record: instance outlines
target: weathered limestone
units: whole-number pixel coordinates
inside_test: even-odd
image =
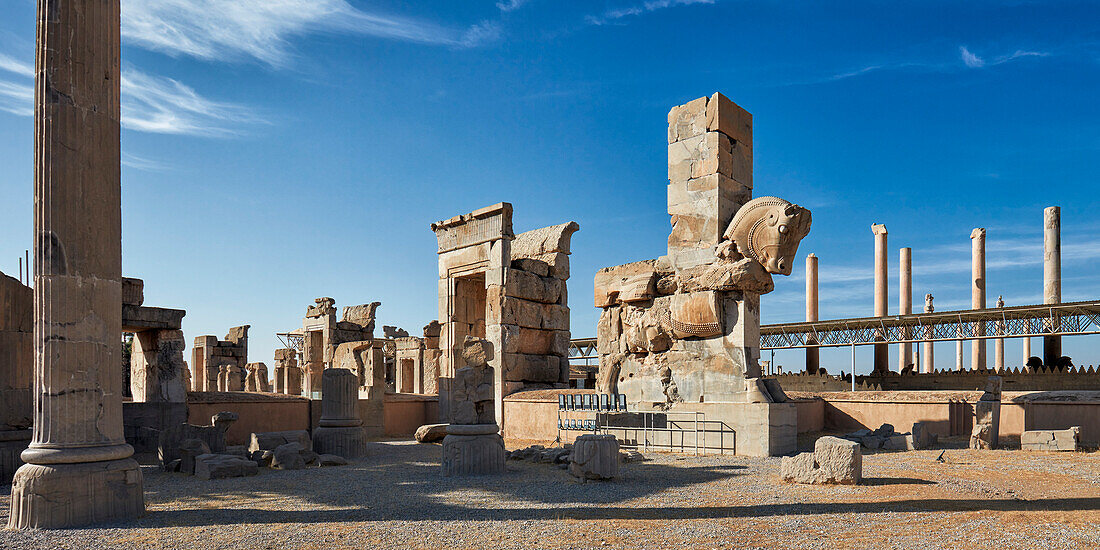
[[[364,343],[369,344],[374,341],[373,331],[375,327],[377,308],[382,304],[378,302],[344,307],[342,319],[338,322],[336,316],[335,299],[328,297],[315,298],[315,306],[308,306],[301,330],[304,336],[303,363],[302,367],[305,389],[305,393],[315,395],[322,392],[323,370],[335,365],[336,350],[344,343]],[[360,376],[360,386],[367,386],[370,382]]]
[[[999,426],[1002,384],[1002,378],[998,376],[990,376],[983,394],[979,401],[974,405],[975,423],[971,436],[969,447],[973,449],[995,449],[999,443]]]
[[[308,431],[302,430],[290,430],[292,431],[270,432],[252,433],[250,439],[250,443],[247,450],[251,453],[260,450],[268,450],[273,451],[277,448],[288,443],[298,443],[302,449],[313,450],[313,444]]]
[[[38,20],[35,122],[35,402],[33,439],[14,478],[11,493],[9,528],[61,528],[132,519],[144,514],[142,477],[131,446],[124,442],[119,342],[122,329],[120,158],[120,16],[118,0],[73,0],[39,3]]]
[[[9,483],[18,467],[23,463],[19,456],[29,444],[32,436],[31,428],[33,411],[32,394],[34,360],[33,317],[34,294],[31,288],[24,285],[16,279],[0,273],[0,485]]]
[[[620,446],[615,436],[608,434],[586,434],[580,436],[575,440],[569,466],[570,473],[575,477],[587,480],[606,480],[618,478],[620,466]]]
[[[384,433],[384,400],[387,389],[385,359],[382,339],[369,341],[347,342],[338,345],[333,353],[332,368],[343,369],[356,373],[359,381],[358,399],[367,403],[358,409],[363,428],[369,438],[380,436]]]
[[[446,432],[447,424],[428,424],[419,427],[414,434],[414,438],[421,443],[427,443],[441,441],[445,438]]]
[[[1060,229],[1060,207],[1053,206],[1044,209],[1044,280],[1043,295],[1045,304],[1056,304],[1061,303],[1061,252]],[[1057,365],[1062,355],[1060,336],[1044,336],[1044,342],[1043,357],[1045,366]],[[1056,319],[1053,327],[1047,327],[1056,330],[1060,330],[1060,325]]]
[[[297,350],[289,348],[275,349],[274,356],[274,370],[273,374],[275,383],[275,392],[280,394],[295,395],[301,395],[301,372],[298,367],[297,356]]]
[[[1072,427],[1064,430],[1032,430],[1024,431],[1021,435],[1021,449],[1025,451],[1075,451],[1079,448],[1080,427]]]
[[[514,236],[512,229],[512,206],[507,203],[501,203],[431,225],[437,237],[439,261],[439,392],[441,403],[449,402],[450,383],[456,372],[464,363],[457,355],[466,336],[487,339],[497,351],[492,362],[494,377],[496,422],[502,426],[503,396],[507,393],[527,389],[546,389],[566,386],[568,378],[569,313],[566,286],[571,237],[580,227],[574,222],[543,228]],[[442,420],[448,420],[449,408],[441,407]]]
[[[972,248],[972,274],[971,279],[972,309],[985,309],[986,303],[986,261],[985,256],[986,228],[976,228],[971,232]],[[987,369],[986,356],[987,347],[985,339],[975,338],[971,343],[971,368],[975,370],[983,370]],[[976,323],[975,332],[977,336],[985,336],[985,323]]]
[[[440,326],[437,321],[433,321],[424,327],[424,338],[404,337],[395,339],[395,363],[396,367],[395,390],[399,393],[438,394],[439,364],[439,342]]]
[[[504,444],[495,420],[497,416],[494,411],[495,399],[493,367],[489,366],[495,355],[492,343],[484,339],[466,336],[463,344],[462,357],[467,366],[455,371],[449,396],[451,424],[446,428],[447,434],[443,441],[442,476],[497,474],[503,473],[505,457]]]
[[[905,247],[900,249],[899,258],[899,315],[908,315],[912,313],[912,248]],[[912,344],[908,343],[900,344],[898,371],[903,373],[909,367],[914,366]],[[913,337],[907,330],[902,333],[905,338]]]
[[[341,368],[330,368],[325,370],[323,375],[322,414],[319,425],[313,432],[314,450],[319,453],[337,455],[347,459],[356,459],[366,455],[366,437],[358,411],[358,395],[359,377],[355,372]]]
[[[934,348],[932,339],[933,335],[933,330],[930,326],[925,329],[925,340],[923,344],[923,359],[920,369],[922,373],[931,373],[935,371]],[[925,297],[925,302],[924,313],[934,313],[933,295],[929,293]]]
[[[194,474],[196,478],[205,480],[258,475],[258,465],[255,461],[234,455],[220,454],[202,454],[194,458]]]
[[[248,363],[245,367],[246,374],[245,387],[245,391],[254,392],[271,392],[270,382],[268,376],[268,370],[266,364],[262,362],[256,363]]]
[[[182,330],[146,330],[135,333],[131,351],[131,390],[134,402],[151,402],[182,403],[186,401],[185,382],[184,374],[186,367],[182,356],[186,345]]]
[[[874,235],[874,259],[875,263],[874,278],[874,316],[881,317],[888,315],[888,268],[887,264],[888,248],[888,233],[884,224],[874,224],[870,227]],[[889,370],[888,361],[889,352],[887,344],[874,344],[874,353],[873,370],[877,372],[885,372]]]
[[[818,259],[815,254],[811,253],[806,257],[806,321],[819,321],[818,283]],[[813,347],[806,347],[806,367],[805,372],[809,374],[817,374],[820,364],[820,349]]]
[[[192,382],[191,386],[193,391],[243,391],[243,372],[247,362],[247,347],[249,324],[232,328],[222,341],[214,336],[200,336],[195,339],[192,351]],[[234,372],[241,372],[241,381],[239,385],[226,384],[224,378],[219,382],[219,375],[230,372],[228,367],[234,367]]]
[[[753,404],[745,380],[759,378],[759,296],[774,289],[773,274],[790,275],[800,242],[811,226],[810,211],[777,197],[752,198],[752,116],[719,93],[672,108],[669,114],[668,211],[673,224],[666,257],[601,269],[594,279],[594,305],[603,310],[597,326],[597,350],[601,358],[597,386],[602,392],[627,394],[627,401],[641,410],[686,410],[698,407],[730,421],[726,424],[737,431],[736,453],[745,454],[785,454],[795,447],[795,428],[787,413],[794,406],[776,395]]]
[[[791,457],[783,457],[781,464],[781,478],[787,482],[811,484],[859,484],[862,479],[862,460],[860,444],[856,442],[829,436],[818,438],[815,444],[815,450],[811,453],[804,453]]]

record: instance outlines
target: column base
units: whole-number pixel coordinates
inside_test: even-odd
[[[15,473],[11,493],[11,504],[8,529],[49,529],[79,527],[103,523],[133,520],[145,514],[142,475],[138,463],[131,458],[101,462],[43,465],[25,464]]]
[[[357,459],[366,456],[366,434],[361,426],[353,427],[329,427],[321,426],[313,430],[313,450],[319,454],[333,454],[348,459]]]
[[[486,424],[484,425],[450,425],[447,429],[448,433],[443,441],[442,476],[493,475],[503,474],[505,470],[505,449],[503,439],[498,432],[497,424]]]

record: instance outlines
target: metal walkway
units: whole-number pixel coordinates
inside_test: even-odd
[[[952,311],[885,317],[876,317],[761,325],[760,350],[791,349],[813,347],[836,347],[856,345],[907,343],[1064,335],[1081,335],[1100,334],[1100,301],[1088,301],[1056,304]]]

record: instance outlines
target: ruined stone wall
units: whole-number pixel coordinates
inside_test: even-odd
[[[19,456],[30,442],[32,421],[33,347],[33,290],[15,279],[0,272],[0,484],[10,482],[15,471],[22,463]]]
[[[192,391],[244,391],[245,367],[247,363],[247,345],[249,325],[231,328],[223,341],[214,336],[200,336],[195,339],[192,352],[191,372],[192,380]],[[226,374],[234,374],[241,380],[240,384],[225,385]],[[222,384],[218,385],[221,377]]]
[[[1002,371],[986,370],[944,370],[931,373],[887,373],[856,377],[856,391],[982,391],[990,375],[1002,376],[1004,391],[1065,391],[1100,390],[1100,373],[1093,367],[1076,367],[1062,370],[1054,369],[1007,369]],[[843,377],[825,374],[792,373],[773,376],[787,391],[822,392],[848,391],[852,388],[850,376]]]

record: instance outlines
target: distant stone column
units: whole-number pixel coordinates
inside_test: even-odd
[[[321,454],[332,454],[349,459],[360,458],[366,454],[366,437],[358,411],[358,394],[359,376],[351,370],[342,368],[328,368],[323,371],[322,380],[322,415],[318,426],[313,433],[314,449]]]
[[[1053,206],[1044,209],[1044,304],[1061,304],[1061,255],[1060,232],[1060,207]],[[1062,354],[1060,336],[1045,336],[1044,341],[1044,363],[1049,366],[1056,365]],[[1056,320],[1050,328],[1054,331],[1060,330],[1060,323]]]
[[[925,340],[923,344],[923,362],[921,366],[921,372],[930,373],[934,372],[934,348],[932,339],[933,335],[931,326],[925,327]],[[925,295],[925,302],[924,313],[933,313],[934,309],[933,300],[935,299],[931,293]]]
[[[956,370],[965,370],[964,357],[964,329],[960,324],[957,330],[956,351]]]
[[[871,229],[875,237],[874,300],[874,317],[885,317],[888,313],[888,278],[887,255],[887,230],[884,224],[872,224]],[[888,363],[889,352],[887,344],[874,344],[874,372],[884,372],[889,370]],[[876,338],[882,338],[881,334]]]
[[[806,257],[806,321],[819,321],[818,268],[818,258],[812,253]],[[806,374],[817,374],[819,367],[820,350],[816,347],[806,347]],[[807,341],[815,343],[812,336],[808,336]]]
[[[899,261],[899,315],[908,315],[912,313],[912,279],[911,248],[900,248]],[[913,347],[911,343],[902,343],[900,347],[898,366],[899,373],[912,363]],[[909,340],[912,336],[908,329],[904,329],[903,337]]]
[[[34,235],[35,243],[34,326],[34,416],[32,444],[20,455],[25,464],[17,472],[12,484],[9,528],[62,528],[133,519],[144,513],[142,474],[124,438],[122,416],[121,332],[122,328],[120,151],[120,0],[38,1],[35,119]]]
[[[1031,337],[1024,337],[1022,340],[1022,365],[1026,366],[1031,356]]]
[[[996,323],[996,334],[1001,337],[995,339],[995,349],[994,368],[998,371],[1003,371],[1005,367],[1005,339],[1003,338],[1006,328],[1004,320],[1001,320]],[[998,296],[997,307],[1002,309],[1006,306],[1002,296]]]
[[[972,232],[970,237],[972,241],[972,279],[971,283],[972,299],[972,309],[986,309],[986,262],[985,258],[986,228],[975,228]],[[976,337],[971,343],[971,370],[985,370],[987,367],[986,340]],[[975,336],[985,336],[985,328],[984,323],[975,323]]]

